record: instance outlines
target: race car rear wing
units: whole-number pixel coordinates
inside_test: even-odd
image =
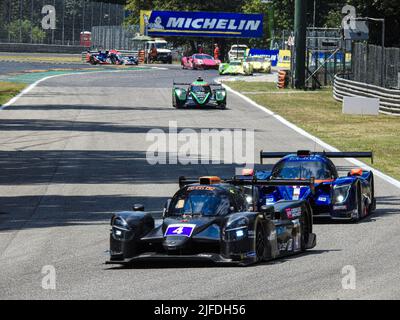
[[[309,187],[314,194],[315,186],[315,178],[301,180],[297,179],[279,179],[267,180],[257,179],[256,176],[235,176],[230,179],[220,179],[221,183],[231,184],[237,186],[305,186]],[[188,178],[180,175],[179,180],[179,187],[181,188],[187,185],[199,183],[200,178]]]
[[[199,178],[188,178],[184,176],[180,176],[179,179],[179,188],[183,188],[184,186],[192,184],[199,183]]]
[[[181,83],[173,81],[173,85],[176,86],[189,86],[193,83]],[[216,84],[212,83],[214,84],[209,84],[210,87],[222,87],[222,84],[218,84],[214,83]]]
[[[260,163],[263,164],[263,159],[269,159],[282,158],[289,155],[305,156],[314,155],[320,155],[324,156],[328,158],[370,158],[373,164],[373,151],[367,152],[324,152],[326,151],[320,152],[312,152],[308,150],[300,150],[296,152],[264,152],[262,149],[260,152]]]

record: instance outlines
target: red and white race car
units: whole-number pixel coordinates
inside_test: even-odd
[[[189,57],[183,57],[181,61],[181,66],[182,64],[183,69],[190,69],[194,70],[199,69],[218,69],[221,62],[220,60],[215,60],[212,56],[205,54],[195,54]]]

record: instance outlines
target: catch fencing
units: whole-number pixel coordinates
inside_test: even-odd
[[[81,37],[84,32],[92,31],[93,27],[102,26],[110,27],[115,26],[121,26],[125,18],[125,10],[123,5],[110,3],[81,0],[0,0],[0,43],[15,43],[80,46],[88,47],[87,42],[82,44]]]
[[[134,49],[134,44],[133,39],[139,31],[139,26],[94,26],[92,29],[91,39],[92,37],[92,48],[105,49],[112,49],[114,48],[122,50],[130,50]]]
[[[356,43],[353,45],[352,62],[352,66],[353,80],[355,81],[382,87],[387,88],[399,88],[400,84],[399,82],[400,64],[400,48],[385,48],[383,53],[382,51],[382,47],[374,45],[370,45],[362,43]]]

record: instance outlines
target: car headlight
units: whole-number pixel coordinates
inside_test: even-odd
[[[216,91],[216,94],[219,99],[221,99],[225,98],[226,94],[226,91],[222,90],[218,90],[220,91]]]
[[[232,220],[228,222],[226,227],[226,231],[231,231],[236,230],[243,229],[248,227],[249,221],[247,217],[241,217],[234,220]]]
[[[338,186],[334,186],[333,193],[333,202],[336,203],[342,203],[346,202],[349,195],[350,189],[351,189],[351,185],[336,185]]]
[[[113,227],[116,227],[125,230],[129,230],[129,226],[127,222],[121,217],[117,217],[113,219],[112,223],[111,223]]]

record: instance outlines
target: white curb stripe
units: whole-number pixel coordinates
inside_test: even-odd
[[[258,104],[249,98],[238,92],[226,85],[222,84],[223,87],[227,90],[238,96],[244,100],[251,105],[274,117],[276,119],[283,124],[292,129],[301,135],[312,140],[328,151],[339,152],[339,150],[316,137],[302,129],[280,116],[276,114],[270,110]],[[393,178],[376,169],[375,169],[360,161],[356,159],[351,158],[344,159],[350,162],[356,166],[363,168],[364,170],[368,170],[373,171],[374,174],[392,185],[400,189],[400,181]]]
[[[24,95],[31,91],[33,89],[40,83],[46,80],[57,76],[62,76],[60,75],[52,75],[54,76],[49,76],[41,79],[28,86],[28,87],[23,90],[17,95],[11,99],[6,103],[0,107],[0,110],[2,110],[9,106],[13,104],[20,98]]]

